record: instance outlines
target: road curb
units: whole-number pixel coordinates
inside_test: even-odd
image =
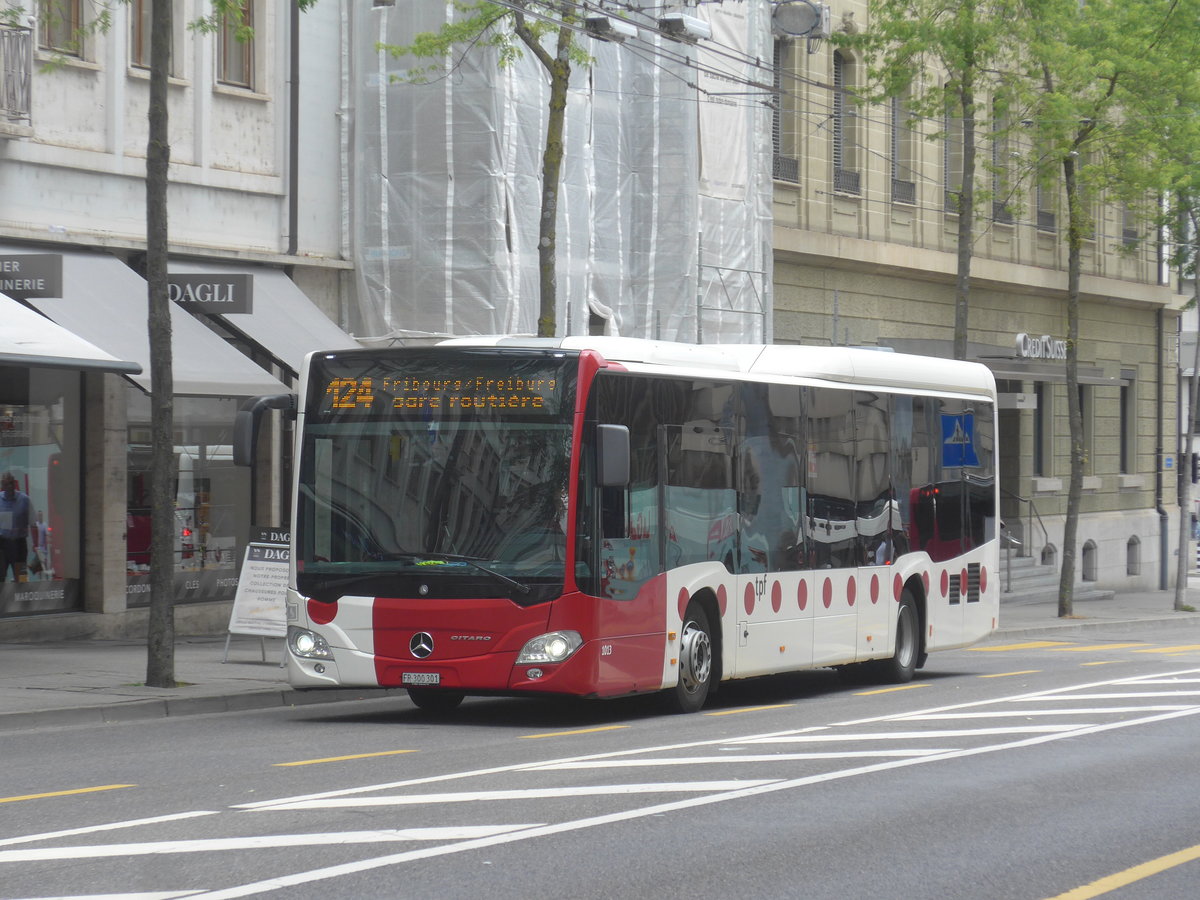
[[[408,697],[405,689],[343,689],[300,691],[284,688],[252,692],[194,697],[139,699],[90,706],[0,713],[0,732],[14,728],[98,726],[192,716],[290,707],[294,708],[393,697]]]

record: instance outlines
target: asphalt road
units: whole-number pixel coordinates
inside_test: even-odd
[[[595,703],[472,698],[453,714],[436,718],[393,699],[80,728],[35,729],[3,737],[5,765],[0,780],[0,897],[187,897],[619,898],[655,895],[755,898],[1060,898],[1177,898],[1193,896],[1200,879],[1200,632],[1163,628],[1127,640],[1105,635],[1054,641],[1027,640],[935,655],[910,686],[855,685],[828,671],[728,685],[701,715],[667,716],[652,699]]]

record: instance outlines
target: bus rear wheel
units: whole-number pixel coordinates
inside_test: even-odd
[[[409,687],[408,692],[410,699],[417,708],[429,712],[448,712],[458,707],[462,702],[465,695],[460,692],[421,687]]]
[[[902,593],[896,619],[896,635],[894,653],[891,658],[878,660],[874,664],[880,680],[892,683],[906,683],[912,680],[916,669],[922,660],[923,653],[919,618],[915,601],[909,589],[905,588]]]
[[[671,694],[672,705],[678,712],[686,713],[696,712],[702,708],[709,694],[713,673],[713,642],[707,616],[699,604],[693,603],[688,606],[680,632],[679,679]]]

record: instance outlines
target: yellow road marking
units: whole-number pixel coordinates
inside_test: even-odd
[[[1103,661],[1091,661],[1080,664],[1082,666],[1099,666],[1113,664],[1120,662],[1117,660],[1107,660]]]
[[[1100,644],[1081,646],[1074,646],[1055,648],[1055,652],[1080,652],[1119,649],[1142,646],[1144,642],[1130,642],[1128,643],[1118,643]]]
[[[114,784],[87,788],[83,788],[26,795],[0,798],[0,803],[4,803],[57,797],[135,787],[137,785],[127,784]]]
[[[1183,645],[1170,647],[1152,648],[1142,649],[1134,652],[1147,653],[1157,653],[1162,654],[1200,650],[1200,644],[1194,644],[1192,645]]]
[[[277,767],[286,767],[301,766],[358,759],[362,759],[395,755],[416,752],[413,750],[394,750],[332,757],[272,764]]]
[[[1172,853],[1097,880],[1054,897],[1048,900],[1089,900],[1177,866],[1200,859],[1200,844],[1190,848]]]
[[[1036,649],[1065,646],[1067,642],[1043,641],[1034,641],[1022,643],[995,646],[973,647],[968,649],[975,652],[997,652],[1026,649]]]
[[[775,705],[765,705],[761,706],[747,707],[709,712],[703,714],[709,716],[721,716],[775,709],[790,708],[796,704],[777,704]]]
[[[1023,670],[1011,672],[988,674],[977,676],[983,678],[990,678],[1009,677],[1039,673],[1042,670]]]
[[[929,687],[930,685],[926,683],[909,684],[893,687],[860,692],[855,693],[859,696],[868,696],[878,694],[908,690],[913,689]]]
[[[626,725],[614,725],[585,729],[528,735],[522,736],[523,739],[528,739],[547,738],[578,735],[607,731],[624,729],[630,727]]]

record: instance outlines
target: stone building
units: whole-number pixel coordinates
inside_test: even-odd
[[[774,128],[774,337],[777,342],[865,345],[939,356],[952,356],[958,217],[953,195],[961,183],[961,157],[954,120],[912,122],[897,102],[858,108],[847,97],[865,83],[865,61],[825,40],[776,40],[777,83],[783,88]],[[1126,208],[1099,200],[1093,207],[1096,229],[1084,248],[1078,356],[1086,459],[1076,561],[1077,589],[1164,589],[1173,580],[1178,521],[1175,472],[1176,416],[1175,358],[1182,298],[1166,266],[1158,235]],[[1067,263],[1064,195],[1059,187],[1040,189],[1025,183],[1017,193],[987,199],[976,223],[967,356],[992,368],[1001,394],[999,446],[1003,516],[1026,553],[1055,572],[1060,561],[1070,468],[1065,366]],[[827,31],[854,30],[869,22],[865,2],[831,0]],[[993,186],[989,163],[1002,172],[1009,149],[983,129],[979,140],[980,184]],[[980,121],[988,120],[985,96]]]

